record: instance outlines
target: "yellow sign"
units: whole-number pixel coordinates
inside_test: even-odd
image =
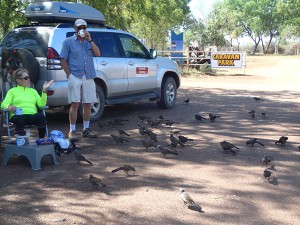
[[[232,67],[239,68],[244,66],[245,59],[246,53],[244,52],[211,52],[211,66],[212,68],[227,67]]]

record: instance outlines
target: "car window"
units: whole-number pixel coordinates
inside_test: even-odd
[[[113,33],[97,32],[92,33],[92,35],[94,40],[97,43],[101,53],[101,57],[120,57],[119,47],[118,47],[116,39],[114,34]]]
[[[128,58],[148,58],[148,52],[146,48],[136,39],[133,37],[129,35],[123,34],[119,34],[119,36],[124,52],[125,57]]]
[[[47,54],[48,45],[49,37],[49,32],[40,30],[38,31],[35,29],[30,29],[26,30],[16,30],[8,32],[6,36],[4,38],[1,44],[1,48],[10,48],[14,49],[19,48],[23,48],[28,50],[33,53],[34,57],[45,57]]]

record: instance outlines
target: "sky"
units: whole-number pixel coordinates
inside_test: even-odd
[[[198,19],[198,18],[202,18],[202,19],[206,18],[210,11],[212,10],[214,3],[218,2],[218,0],[191,0],[191,2],[189,4],[192,14]]]

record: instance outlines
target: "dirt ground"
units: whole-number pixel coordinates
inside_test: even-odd
[[[293,57],[259,56],[248,56],[245,72],[241,69],[219,71],[217,76],[184,77],[178,93],[178,102],[174,108],[169,110],[159,110],[154,103],[145,102],[133,103],[107,107],[101,122],[117,119],[129,119],[120,128],[125,130],[130,134],[129,143],[116,145],[109,134],[118,134],[114,128],[100,128],[95,122],[90,126],[100,136],[96,139],[80,139],[78,145],[82,148],[81,153],[95,165],[91,166],[85,163],[77,164],[73,154],[58,157],[59,165],[52,165],[50,156],[45,156],[42,161],[42,171],[33,171],[25,158],[11,158],[8,165],[0,167],[0,223],[5,225],[30,224],[174,224],[182,225],[193,224],[248,224],[293,225],[300,224],[300,168],[299,164],[300,154],[297,148],[300,144],[300,99],[299,84],[300,58]],[[166,146],[169,142],[170,130],[179,129],[181,134],[195,140],[186,144],[184,148],[177,147],[178,155],[164,157],[153,147],[147,151],[141,144],[141,137],[137,130],[138,115],[145,115],[157,119],[159,115],[179,123],[170,128],[162,125],[152,129],[157,135],[159,144]],[[49,130],[57,129],[67,133],[68,127],[67,114],[62,112],[48,112]],[[178,189],[183,187],[203,209],[203,214],[184,207],[179,196]],[[260,165],[263,154],[273,157],[271,169],[272,175],[270,181],[265,180],[263,173],[265,166]],[[136,168],[135,176],[127,176],[123,172],[112,174],[111,170],[123,164],[130,164]],[[220,144],[225,139],[240,148],[236,155],[224,154]],[[193,115],[199,112],[208,119],[208,113],[215,113],[221,116],[213,123],[208,121],[196,122]],[[89,182],[90,174],[102,179],[107,187],[94,190]],[[258,138],[265,146],[246,146],[246,141],[251,138]],[[273,143],[282,136],[287,136],[288,140],[285,146],[280,146]],[[251,119],[248,111],[256,109],[256,119]],[[253,97],[261,97],[264,101],[255,102]],[[2,161],[4,148],[0,149],[0,161]],[[181,102],[190,97],[189,105]],[[266,113],[265,117],[260,116],[262,112]],[[81,129],[82,124],[76,126]]]

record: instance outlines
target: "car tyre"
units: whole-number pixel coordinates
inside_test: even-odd
[[[175,104],[176,103],[177,91],[177,86],[175,81],[173,77],[164,77],[162,82],[161,89],[161,96],[160,101],[157,102],[157,105],[160,107],[158,108],[167,109],[172,108]]]

